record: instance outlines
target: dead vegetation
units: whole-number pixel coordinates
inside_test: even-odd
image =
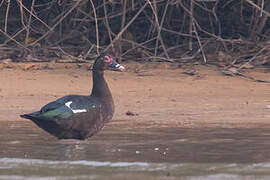
[[[28,61],[35,62],[62,61],[67,58],[69,62],[84,62],[94,57],[101,52],[108,51],[120,60],[183,62],[191,62],[214,63],[228,70],[232,67],[237,68],[237,72],[242,69],[269,63],[270,12],[270,2],[263,0],[136,0],[61,0],[33,0],[29,1],[15,0],[0,0],[0,60],[10,59],[16,62]]]

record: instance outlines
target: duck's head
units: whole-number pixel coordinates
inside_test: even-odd
[[[95,61],[93,66],[93,70],[96,71],[112,70],[117,71],[123,71],[125,70],[124,66],[121,65],[109,55],[104,53],[102,53]]]

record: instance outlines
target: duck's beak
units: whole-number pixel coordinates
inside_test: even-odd
[[[118,71],[122,71],[120,72],[125,71],[125,67],[118,63],[117,63],[114,59],[110,65],[109,64],[110,70]]]

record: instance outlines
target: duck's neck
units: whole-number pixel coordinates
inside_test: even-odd
[[[91,96],[94,97],[98,98],[101,102],[102,104],[101,113],[102,111],[103,120],[104,122],[108,122],[113,116],[114,112],[114,104],[112,96],[108,86],[104,78],[104,72],[102,71],[93,71],[92,76],[93,74],[93,86]]]
[[[108,86],[104,78],[104,72],[102,71],[93,71],[92,75],[93,81],[93,86],[91,96],[97,97],[101,99],[112,99],[112,96]]]

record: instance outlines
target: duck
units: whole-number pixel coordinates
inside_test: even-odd
[[[38,111],[27,114],[19,115],[23,118],[29,119],[33,122],[39,127],[59,139],[73,139],[84,140],[96,134],[104,127],[105,123],[109,122],[112,118],[114,114],[115,108],[113,98],[111,92],[107,83],[104,77],[104,70],[124,71],[125,67],[120,64],[108,54],[102,53],[94,62],[92,69],[92,82],[93,82],[91,94],[89,95],[67,95],[45,105]]]

